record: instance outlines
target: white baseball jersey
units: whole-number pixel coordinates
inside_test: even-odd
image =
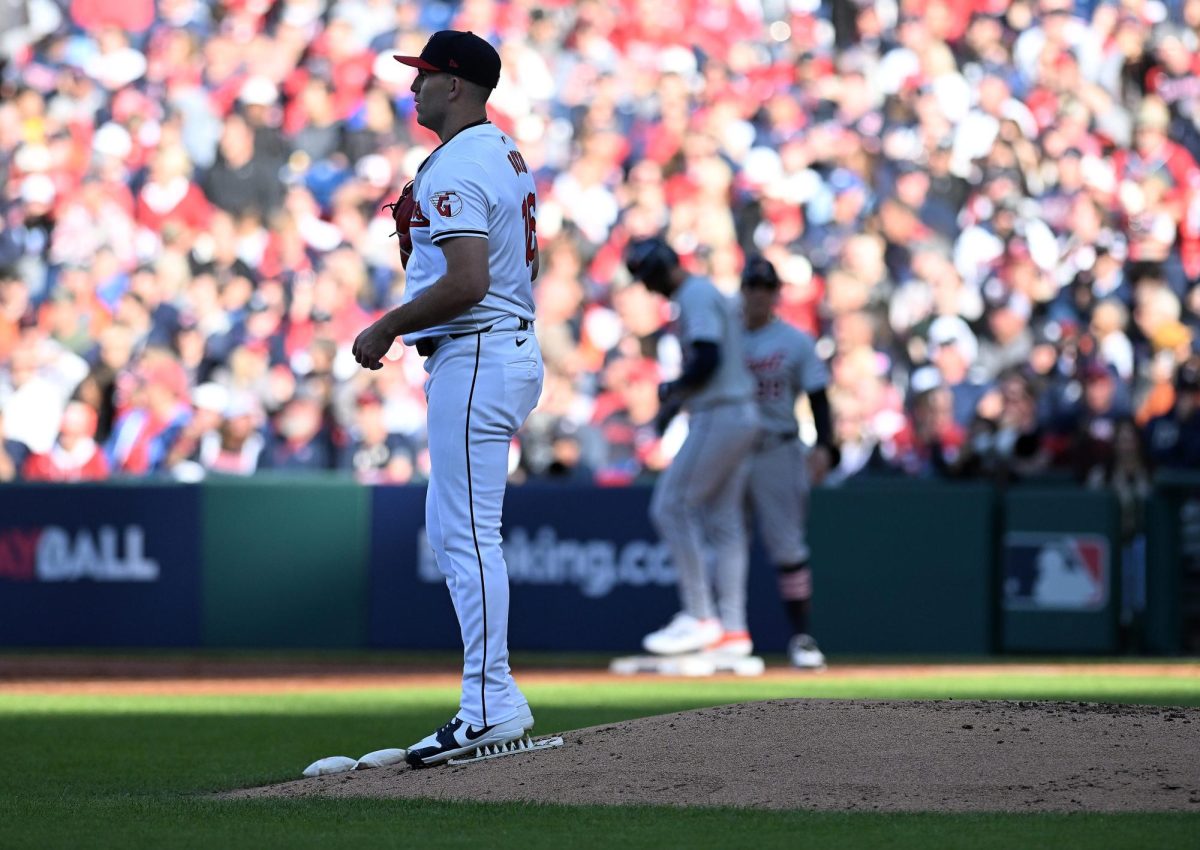
[[[494,125],[487,121],[468,126],[433,151],[420,167],[414,181],[415,207],[410,225],[413,247],[407,270],[405,304],[422,293],[446,273],[446,262],[438,243],[456,237],[485,238],[489,243],[490,288],[481,302],[449,322],[404,336],[404,341],[411,345],[421,338],[477,330],[511,315],[533,321],[532,267],[536,254],[536,186],[525,162],[512,141]]]
[[[717,370],[701,388],[687,398],[684,408],[693,411],[724,404],[750,401],[753,397],[753,382],[744,362],[742,343],[742,325],[739,303],[723,295],[709,279],[692,275],[674,293],[673,298],[678,306],[677,334],[685,351],[694,343],[704,341],[715,343],[719,346],[720,360]]]
[[[812,392],[827,386],[829,379],[827,367],[815,351],[815,342],[810,335],[778,319],[773,319],[761,328],[744,331],[744,341],[746,362],[756,382],[756,398],[764,431],[770,434],[796,434],[799,426],[794,412],[798,394]]]

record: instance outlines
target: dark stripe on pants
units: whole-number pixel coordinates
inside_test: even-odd
[[[471,471],[470,442],[471,413],[481,354],[481,335],[477,335],[475,362],[466,415],[465,440],[467,484],[472,533],[479,570],[483,625],[483,654],[481,670],[481,692],[482,722],[485,727],[488,725],[486,699],[487,640],[488,632],[484,567],[480,550],[475,520],[472,475]]]

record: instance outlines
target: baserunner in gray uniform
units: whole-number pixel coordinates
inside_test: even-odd
[[[822,669],[826,660],[809,632],[812,581],[806,532],[811,472],[816,484],[835,463],[837,452],[833,439],[829,405],[825,391],[829,378],[827,368],[816,352],[814,338],[774,316],[781,283],[772,264],[762,257],[750,257],[741,277],[745,325],[745,356],[756,383],[756,398],[764,432],[752,454],[748,495],[767,553],[778,572],[779,589],[793,633],[787,652],[794,667]],[[810,453],[801,441],[795,410],[800,394],[807,394],[816,427],[816,444]]]
[[[708,278],[690,276],[680,265],[677,255],[662,239],[655,238],[631,242],[625,257],[631,276],[674,301],[678,312],[675,330],[685,354],[681,377],[660,386],[660,432],[680,409],[688,412],[689,434],[672,463],[657,481],[651,503],[651,519],[669,548],[676,568],[682,609],[667,626],[644,637],[643,646],[649,653],[671,655],[702,650],[748,656],[752,650],[746,619],[748,547],[744,502],[750,451],[758,437],[758,417],[753,398],[753,383],[743,356],[741,318],[736,303],[722,295]],[[710,562],[715,570],[710,582]]]

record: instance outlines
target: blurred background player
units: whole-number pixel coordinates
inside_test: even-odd
[[[778,572],[779,590],[793,634],[787,649],[791,663],[798,668],[823,669],[826,659],[809,633],[809,614],[813,589],[806,530],[810,485],[819,482],[836,463],[829,403],[825,394],[829,375],[810,335],[778,319],[774,313],[782,284],[772,263],[759,256],[748,257],[741,281],[745,327],[744,342],[746,361],[756,383],[756,396],[763,432],[752,453],[747,498],[757,520],[767,553]],[[808,396],[816,430],[816,445],[809,452],[800,439],[796,408],[800,395]]]
[[[659,385],[660,411],[657,424],[661,433],[679,410],[688,411],[688,435],[671,464],[656,482],[651,504],[651,519],[669,548],[676,568],[682,609],[667,626],[644,637],[643,648],[652,654],[671,655],[706,650],[746,656],[752,652],[746,617],[748,551],[743,502],[749,467],[749,454],[758,434],[758,418],[753,399],[753,383],[742,354],[741,324],[735,303],[722,294],[710,280],[684,271],[674,250],[660,238],[632,241],[624,254],[630,274],[651,290],[672,299],[677,307],[675,333],[683,349],[683,369],[678,379]],[[715,601],[710,579],[710,562],[715,566]]]

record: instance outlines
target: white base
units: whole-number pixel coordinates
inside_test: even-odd
[[[748,677],[762,675],[765,670],[765,662],[760,656],[742,656],[713,653],[692,653],[672,656],[641,655],[616,658],[610,664],[610,672],[619,675],[635,675],[641,673],[683,677],[702,677],[725,673]]]
[[[356,760],[345,756],[333,756],[318,760],[309,765],[301,774],[305,777],[310,778],[347,772],[355,768]]]
[[[389,748],[371,752],[361,757],[354,766],[354,770],[361,770],[386,767],[404,762],[407,752],[404,748]]]
[[[559,737],[544,738],[534,741],[529,735],[525,735],[522,739],[508,743],[477,748],[472,754],[449,759],[447,763],[451,765],[463,765],[485,760],[563,746],[563,739]]]

